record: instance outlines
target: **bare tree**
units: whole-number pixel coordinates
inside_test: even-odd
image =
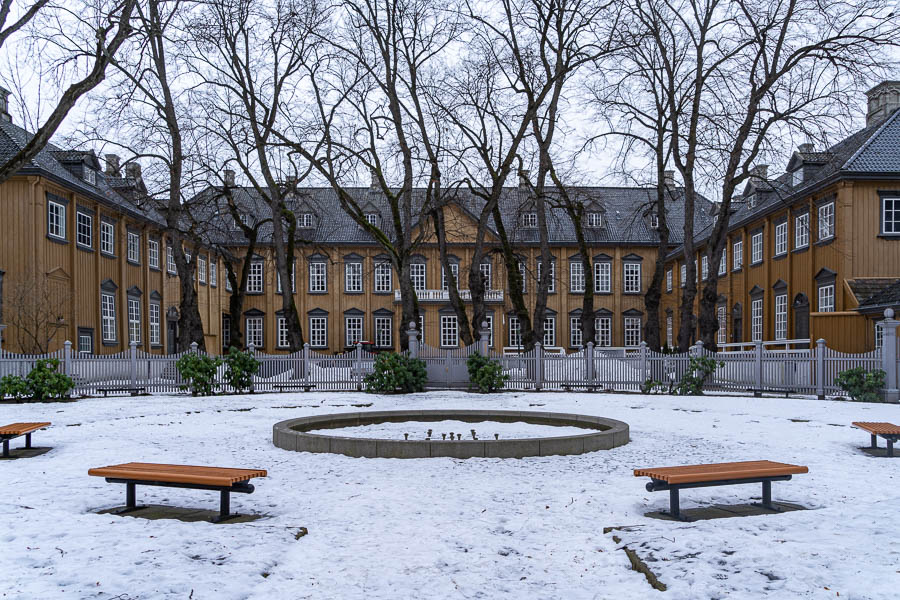
[[[48,353],[58,338],[65,334],[68,326],[65,308],[70,305],[70,297],[67,282],[55,279],[43,273],[31,273],[7,286],[8,291],[5,301],[6,316],[15,334],[20,351],[27,354],[43,354]]]

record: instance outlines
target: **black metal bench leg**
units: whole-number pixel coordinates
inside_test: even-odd
[[[772,504],[771,491],[771,481],[763,481],[762,484],[762,503],[763,507],[772,510],[775,508]]]
[[[3,448],[2,455],[5,459],[9,457],[9,440],[3,440]]]
[[[126,507],[129,509],[134,509],[136,506],[136,484],[132,483],[126,483]]]
[[[893,447],[893,441],[890,437],[886,439],[887,445],[887,455],[888,457],[892,457],[894,456]]]
[[[679,519],[681,518],[679,502],[679,489],[675,488],[670,488],[670,514],[674,517]]]
[[[878,446],[877,445],[877,437],[875,434],[871,434],[871,448],[875,450]]]
[[[32,446],[31,445],[31,433],[29,433],[25,435],[25,448],[29,450]]]
[[[217,523],[224,521],[237,516],[230,513],[230,491],[224,490],[220,490],[220,515],[212,521]]]

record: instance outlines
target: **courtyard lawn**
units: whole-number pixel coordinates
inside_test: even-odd
[[[0,598],[39,600],[62,598],[134,599],[413,598],[830,598],[875,599],[895,597],[900,586],[900,459],[872,458],[857,449],[868,444],[868,435],[849,426],[851,421],[900,421],[900,406],[772,398],[510,393],[487,395],[437,392],[406,396],[324,393],[193,398],[181,396],[93,399],[69,403],[0,405],[0,421],[53,421],[53,427],[35,436],[34,445],[55,447],[49,454],[0,463]],[[363,459],[282,451],[271,444],[273,423],[310,414],[408,408],[492,408],[585,413],[623,420],[631,426],[631,444],[579,456],[514,459]],[[88,468],[131,461],[264,468],[270,477],[254,481],[256,493],[232,495],[232,510],[266,515],[255,522],[217,525],[94,514],[98,510],[124,505],[124,488],[87,475]],[[682,523],[654,520],[643,513],[668,508],[668,493],[645,491],[646,478],[633,478],[632,468],[761,459],[808,465],[810,472],[773,485],[773,500],[803,504],[809,511]],[[138,486],[138,502],[218,510],[216,492]],[[682,510],[710,504],[743,504],[760,495],[759,484],[682,491]],[[669,589],[658,593],[631,565],[621,546],[628,544]],[[632,526],[606,535],[603,527]]]

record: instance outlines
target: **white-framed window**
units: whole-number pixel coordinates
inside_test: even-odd
[[[669,348],[674,348],[674,329],[673,316],[669,315],[666,318],[666,343]]]
[[[818,287],[818,312],[834,312],[835,308],[835,288],[834,284],[824,285]]]
[[[777,223],[775,227],[775,256],[780,256],[787,253],[788,248],[787,237],[788,239],[787,231],[788,229],[787,222]]]
[[[818,207],[818,239],[823,240],[828,239],[834,236],[834,202],[829,202]]]
[[[134,263],[139,263],[140,259],[140,234],[133,232],[127,232],[127,261]]]
[[[309,262],[309,291],[313,293],[323,293],[327,292],[327,284],[326,263],[321,261]]]
[[[809,243],[809,212],[797,215],[794,220],[795,228],[795,249],[807,247]]]
[[[375,345],[380,348],[388,348],[393,346],[392,341],[392,333],[393,329],[392,322],[392,317],[388,316],[374,318]]]
[[[222,346],[223,350],[228,349],[231,344],[231,322],[230,315],[223,313],[222,316]]]
[[[763,301],[760,297],[759,299],[753,299],[751,303],[751,331],[752,341],[762,341],[763,333]]]
[[[874,325],[874,331],[875,349],[883,349],[884,331],[884,325],[883,321],[877,321]]]
[[[881,232],[885,235],[896,235],[900,234],[900,197],[882,197],[882,223]]]
[[[695,277],[697,282],[699,283],[700,279],[700,271],[698,261],[697,259],[694,259]]]
[[[161,306],[157,303],[149,303],[149,333],[150,343],[153,347],[161,344]]]
[[[522,345],[521,326],[518,316],[509,316],[508,319],[509,341],[509,346],[514,347],[519,347]]]
[[[650,227],[653,229],[658,229],[659,227],[659,220],[658,215],[654,214],[650,214]]]
[[[787,294],[780,294],[775,296],[774,300],[775,310],[775,340],[783,340],[787,339]]]
[[[86,331],[78,333],[78,350],[79,354],[93,354],[93,338],[92,331]]]
[[[298,221],[298,227],[303,228],[313,228],[313,215],[310,213],[300,213]]]
[[[378,262],[374,268],[374,292],[381,293],[390,292],[392,287],[392,268],[389,262]]]
[[[84,165],[82,176],[83,180],[89,184],[95,186],[96,184],[96,172],[92,169]]]
[[[602,213],[597,211],[587,213],[587,226],[591,228],[598,228],[602,226]]]
[[[296,262],[292,262],[291,267],[291,273],[290,277],[291,281],[291,287],[292,293],[296,293]],[[282,287],[281,283],[280,274],[276,272],[275,275],[276,287],[276,291],[278,294],[282,293]]]
[[[313,316],[309,318],[309,324],[310,346],[313,347],[322,348],[327,346],[327,316]]]
[[[583,344],[583,338],[581,324],[581,317],[574,316],[569,318],[570,326],[570,347],[581,347]]]
[[[106,342],[115,342],[117,338],[115,296],[111,294],[101,294],[102,339]]]
[[[423,263],[410,263],[410,278],[414,291],[418,292],[426,290],[426,265]]]
[[[450,263],[450,270],[454,278],[456,289],[459,290],[459,265],[456,263]],[[442,267],[442,291],[448,291],[448,280],[446,272],[446,269]]]
[[[62,239],[66,239],[66,205],[48,199],[47,206],[47,213],[48,217],[47,226],[48,235],[55,238]]]
[[[612,317],[595,317],[595,342],[597,346],[603,346],[607,347],[611,346],[612,336]]]
[[[249,228],[251,222],[250,215],[245,213],[239,215],[240,223]],[[237,220],[232,219],[232,228],[238,230],[242,229],[239,224]]]
[[[172,274],[176,274],[176,263],[175,265],[173,246],[167,245],[166,249],[167,269],[168,273]]]
[[[127,300],[128,310],[129,342],[133,342],[140,343],[141,335],[140,310],[140,301],[137,299],[130,298]]]
[[[680,287],[684,288],[686,285],[687,278],[686,263],[680,265]]]
[[[204,255],[198,255],[198,279],[199,283],[205,284],[207,281],[207,263],[206,259]]]
[[[105,254],[112,255],[114,254],[114,226],[111,222],[101,221],[100,226],[100,251]]]
[[[583,293],[585,290],[585,284],[584,265],[579,259],[574,261],[570,262],[570,291],[574,293]]]
[[[155,269],[159,269],[160,265],[159,246],[159,241],[155,240],[148,240],[148,259],[149,267]]]
[[[345,316],[345,346],[350,347],[354,346],[359,342],[363,340],[363,316]]]
[[[522,226],[526,228],[537,228],[537,212],[526,212],[522,214]]]
[[[544,318],[543,327],[543,338],[542,343],[544,347],[549,347],[556,346],[556,317],[552,316],[549,316]]]
[[[252,260],[250,266],[246,287],[247,287],[246,292],[252,294],[263,293],[264,285],[264,276],[263,278],[264,266],[263,261],[259,260]]]
[[[742,268],[743,258],[742,249],[743,251],[743,243],[741,239],[733,243],[733,269],[738,270]]]
[[[751,242],[751,263],[756,264],[761,262],[763,258],[763,232],[759,232],[752,235]]]
[[[640,346],[641,340],[641,317],[625,317],[624,322],[625,346],[628,347]]]
[[[549,273],[550,271],[550,279],[547,291],[550,293],[555,293],[555,285],[556,275],[555,271],[556,261],[552,260],[551,259]],[[537,266],[537,273],[538,283],[539,285],[542,275],[542,263],[539,259]]]
[[[792,171],[791,176],[792,186],[795,187],[801,185],[804,179],[804,171],[802,166]]]
[[[345,292],[352,293],[359,293],[363,291],[362,270],[362,262],[347,262],[345,265]]]
[[[522,293],[527,293],[527,269],[525,263],[519,260],[518,264],[518,268],[521,279]]]
[[[217,287],[217,258],[211,255],[209,265],[209,282],[212,287]]]
[[[756,194],[751,194],[747,199],[748,204],[751,209],[755,208],[757,203],[757,199]]]
[[[636,262],[628,262],[624,264],[624,293],[640,293],[642,285],[641,282],[641,264]]]
[[[256,349],[259,349],[263,347],[263,317],[247,317],[245,323],[247,347],[252,346]]]
[[[233,290],[230,277],[229,276],[227,270],[225,274],[226,276],[224,282],[225,286],[225,290],[228,292],[232,292]]]
[[[702,279],[704,280],[708,279],[709,273],[709,264],[708,255],[704,254],[701,260],[701,267]]]
[[[289,340],[287,324],[287,319],[284,317],[277,317],[276,322],[276,343],[278,348],[285,348],[289,347]]]
[[[721,345],[727,342],[727,318],[726,307],[723,305],[717,307],[717,318],[718,322],[717,339],[717,344]]]
[[[377,226],[378,224],[378,213],[366,213],[365,215],[365,219],[369,224]]]
[[[76,211],[76,241],[79,246],[90,248],[92,247],[93,239],[93,217],[89,214],[80,211]]]
[[[494,322],[493,315],[485,315],[485,320],[487,323],[487,327],[489,332],[488,347],[493,347],[494,343]]]
[[[673,288],[673,270],[669,268],[666,272],[666,291],[671,292]]]
[[[483,262],[479,265],[479,269],[485,290],[493,289],[492,286],[492,264],[488,262]]]
[[[418,330],[419,334],[419,339],[421,343],[425,343],[425,314],[420,312]]]
[[[606,261],[594,262],[594,293],[611,293],[611,262]]]
[[[718,275],[725,275],[727,271],[727,246],[722,249],[722,253],[719,264],[718,269]]]
[[[440,315],[440,337],[441,347],[454,347],[458,346],[458,323],[456,315]]]

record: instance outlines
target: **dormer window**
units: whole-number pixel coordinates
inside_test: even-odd
[[[537,212],[527,212],[522,214],[522,226],[526,228],[537,228]]]
[[[803,167],[799,167],[793,171],[791,175],[792,183],[792,187],[797,187],[802,184],[804,178]]]
[[[313,217],[312,213],[301,213],[298,220],[298,224],[300,228],[313,228]]]
[[[591,228],[598,228],[602,226],[602,213],[598,212],[588,212],[587,215],[587,226]]]
[[[750,195],[747,199],[748,206],[752,209],[756,207],[757,202],[757,198],[755,193]]]
[[[659,225],[658,215],[654,214],[650,214],[650,227],[653,229],[658,229]]]
[[[367,213],[364,215],[367,222],[368,223],[372,225],[377,226],[378,222],[378,214],[376,213]]]
[[[83,166],[83,180],[92,185],[96,186],[96,171],[87,166]]]
[[[240,222],[245,226],[250,226],[250,216],[247,214],[240,214]],[[238,225],[238,220],[233,220],[233,229],[238,230],[242,228]]]

